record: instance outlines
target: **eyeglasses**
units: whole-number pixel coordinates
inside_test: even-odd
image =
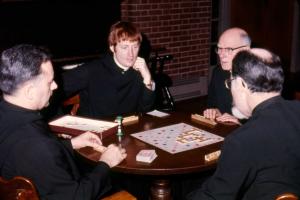
[[[228,48],[221,48],[217,46],[215,49],[215,52],[218,54],[223,53],[221,52],[228,54],[232,54],[233,51],[240,48],[247,47],[247,45],[242,45],[244,46],[240,46],[235,48],[226,47]]]
[[[232,79],[233,80],[236,78],[228,78],[230,79],[226,79],[225,82],[225,87],[230,90],[231,88]]]

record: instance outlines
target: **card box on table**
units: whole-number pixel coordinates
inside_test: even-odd
[[[156,152],[154,151],[156,150],[141,150],[136,156],[136,160],[140,162],[142,162],[151,163],[157,156]]]
[[[95,133],[99,135],[101,139],[113,134],[116,134],[118,125],[117,123],[113,122],[106,121],[88,118],[69,115],[65,115],[49,122],[50,129],[54,132],[56,133],[60,133],[67,134],[72,136],[76,136],[84,132],[89,131]]]

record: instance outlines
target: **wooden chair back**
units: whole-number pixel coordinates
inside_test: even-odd
[[[77,95],[75,95],[69,98],[63,102],[63,106],[65,107],[70,106],[72,106],[70,113],[72,115],[76,115],[79,108],[80,102],[80,98],[78,93]]]
[[[0,199],[3,200],[39,200],[39,197],[34,185],[33,184],[29,179],[23,177],[17,176],[12,179],[8,180],[2,179],[4,178],[0,177]]]
[[[285,193],[280,195],[275,199],[278,200],[298,200],[298,197],[295,195],[291,193]]]
[[[32,182],[28,179],[23,177],[17,176],[12,179],[8,180],[6,180],[1,177],[0,178],[0,200],[40,200],[37,192],[35,187]],[[126,191],[122,190],[100,200],[137,200],[135,197]]]

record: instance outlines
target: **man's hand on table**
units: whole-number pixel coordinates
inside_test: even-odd
[[[215,108],[212,108],[204,110],[203,115],[204,117],[209,119],[212,120],[219,122],[231,122],[235,124],[240,124],[239,119],[234,116],[230,114],[226,113],[224,113],[222,114],[219,109]]]
[[[222,115],[219,109],[215,108],[211,108],[204,110],[203,115],[204,117],[209,119],[211,120],[215,120],[216,118],[221,116]]]
[[[241,122],[240,124],[239,119],[232,115],[227,113],[222,114],[219,118],[218,116],[216,119],[216,121],[219,122],[231,122],[235,124],[239,124],[240,126]]]
[[[102,152],[103,151],[107,148],[103,146],[101,141],[99,137],[95,134],[91,132],[85,132],[71,139],[71,143],[73,147],[73,149],[79,149],[85,147],[91,147],[98,151]]]
[[[117,165],[126,158],[127,155],[125,149],[117,146],[114,144],[110,144],[104,152],[103,150],[101,157],[100,156],[100,161],[107,163],[110,167],[113,167]]]
[[[101,152],[102,153],[100,159],[100,161],[102,161],[106,163],[111,167],[118,165],[121,161],[125,159],[127,155],[125,149],[117,146],[115,144],[111,144],[107,147],[103,146],[101,141],[99,137],[95,134],[90,132],[86,132],[84,133],[79,135],[71,139],[71,143],[74,149],[79,149],[85,147],[91,147],[97,151]]]

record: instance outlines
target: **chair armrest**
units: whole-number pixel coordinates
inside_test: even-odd
[[[282,194],[277,197],[276,196],[276,200],[298,200],[298,197],[291,193],[286,193]]]

